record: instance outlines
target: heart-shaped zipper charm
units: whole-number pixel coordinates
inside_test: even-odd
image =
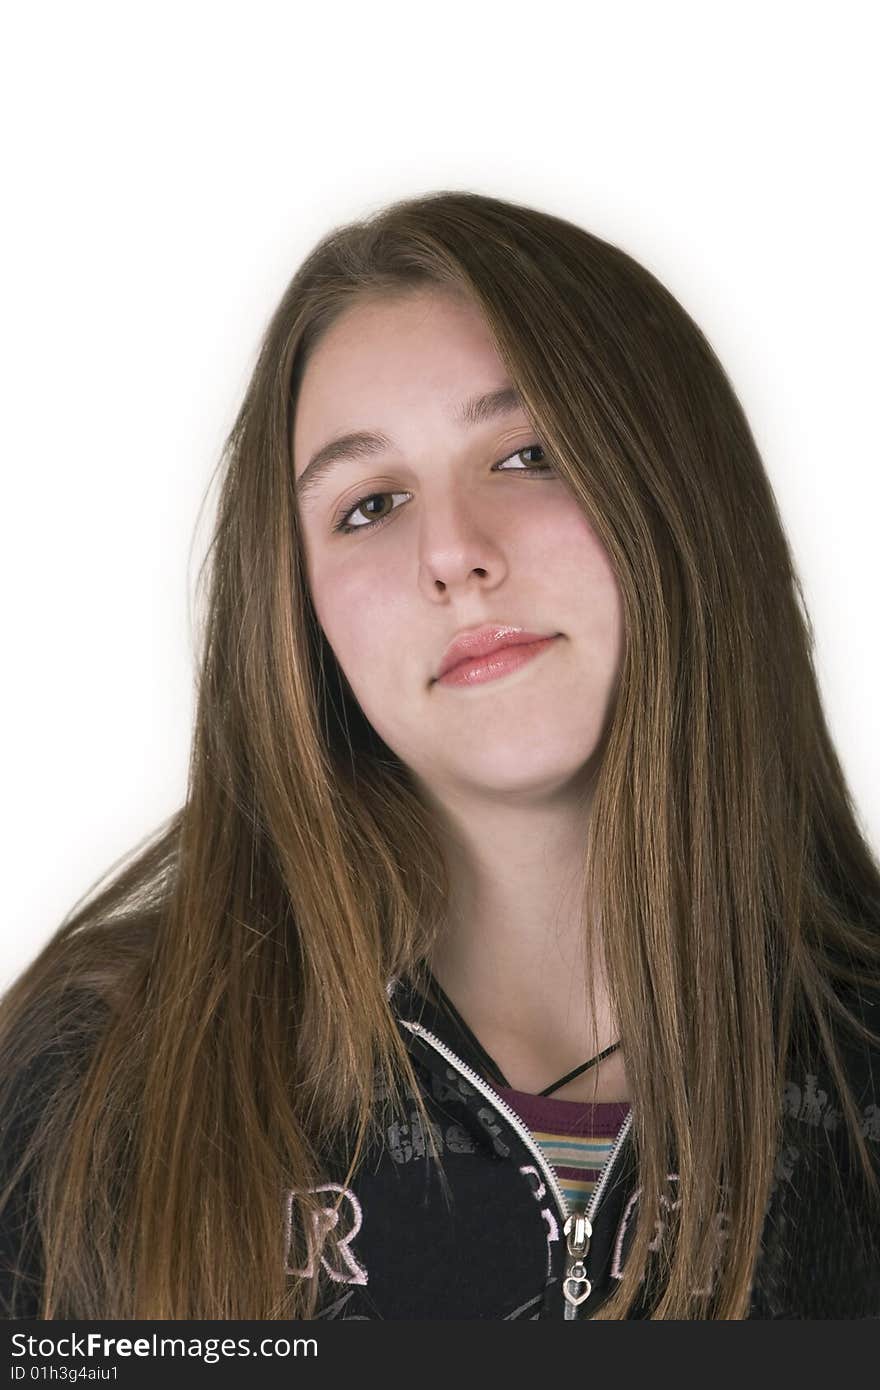
[[[590,1296],[591,1290],[591,1282],[586,1279],[569,1277],[564,1280],[564,1295],[568,1302],[576,1306],[580,1305]],[[569,1290],[569,1285],[578,1286],[583,1286],[583,1292],[577,1294]]]

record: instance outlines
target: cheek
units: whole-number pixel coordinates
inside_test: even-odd
[[[310,578],[315,613],[336,658],[356,693],[366,684],[375,685],[383,680],[383,672],[390,671],[389,663],[375,659],[388,648],[403,620],[401,587],[388,566],[352,565],[319,567]]]
[[[608,676],[616,675],[622,658],[624,635],[624,616],[622,595],[610,558],[588,520],[577,508],[556,517],[554,546],[548,551],[549,561],[548,579],[553,589],[566,595],[565,612],[577,615],[577,624],[591,657]]]
[[[577,506],[572,503],[556,509],[535,523],[532,533],[552,574],[569,580],[573,593],[596,588],[617,590],[617,582],[608,556],[590,522]]]

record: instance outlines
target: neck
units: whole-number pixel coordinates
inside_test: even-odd
[[[468,817],[446,804],[445,841],[451,888],[448,918],[429,959],[434,976],[514,1089],[536,1093],[618,1040],[598,935],[587,925],[593,914],[582,868],[587,821],[582,800],[565,805],[559,802],[540,808],[507,803],[480,817],[479,834],[468,836]],[[578,1100],[629,1100],[622,1050],[618,1050],[554,1093],[554,1098]]]

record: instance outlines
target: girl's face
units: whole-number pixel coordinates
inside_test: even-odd
[[[466,401],[510,385],[481,314],[469,301],[445,291],[419,291],[361,302],[343,313],[318,344],[306,366],[295,416],[294,459],[306,569],[313,603],[320,625],[366,717],[387,745],[430,789],[488,797],[553,793],[586,772],[605,728],[620,665],[623,635],[620,593],[606,554],[564,481],[556,475],[524,408],[514,399],[469,421],[458,418]],[[515,671],[484,683],[457,687],[435,682],[446,647],[459,633],[486,625],[515,626],[556,639]],[[385,437],[340,451],[323,467],[308,467],[313,457],[342,435],[358,432]]]

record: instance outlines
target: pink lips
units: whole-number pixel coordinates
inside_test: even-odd
[[[556,640],[555,636],[528,643],[508,646],[487,656],[460,662],[438,678],[438,683],[453,686],[468,686],[493,680],[509,673],[526,664]]]
[[[471,662],[478,658],[493,655],[500,649],[546,641],[557,635],[531,632],[516,626],[488,625],[459,635],[448,646],[443,656],[436,679],[440,679],[461,662]]]

